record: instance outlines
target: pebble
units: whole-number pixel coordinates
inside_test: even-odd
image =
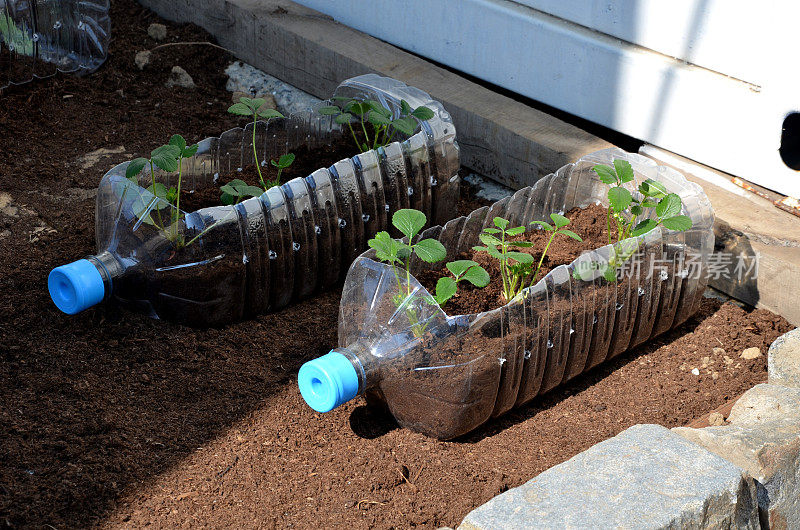
[[[165,39],[167,35],[167,29],[164,24],[156,23],[151,23],[147,30],[148,35],[152,38],[157,41],[161,41]]]
[[[749,360],[755,359],[761,357],[761,352],[759,348],[755,347],[751,347],[744,350],[739,356],[744,359]]]
[[[691,371],[692,374],[698,376],[700,375],[700,372],[698,368],[693,368]]]
[[[711,426],[722,426],[725,422],[724,417],[721,413],[717,412],[711,412],[708,417],[708,420]]]
[[[716,347],[712,349],[712,353],[715,355],[723,355],[727,352],[722,348],[720,347]]]
[[[717,380],[719,377],[719,373],[715,371],[713,371],[711,375],[713,380]]]
[[[730,365],[734,363],[733,359],[732,359],[726,355],[724,357],[724,361],[726,365]]]
[[[136,65],[139,70],[143,70],[146,65],[150,64],[151,51],[145,50],[137,53],[134,60]]]
[[[166,83],[167,88],[176,86],[191,89],[197,88],[191,76],[184,69],[179,66],[174,66],[171,71],[169,78]]]

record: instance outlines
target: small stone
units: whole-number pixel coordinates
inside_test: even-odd
[[[800,327],[779,337],[773,343],[769,348],[768,359],[768,378],[770,383],[778,384],[788,387],[800,387]]]
[[[732,359],[726,355],[724,357],[724,361],[726,365],[730,365],[734,363],[733,359]]]
[[[135,63],[138,69],[141,70],[150,63],[151,51],[145,50],[137,53],[135,57]]]
[[[176,86],[191,89],[197,88],[191,76],[184,69],[179,66],[174,66],[171,71],[169,78],[166,83],[167,88]]]
[[[7,229],[0,232],[0,240],[3,239],[5,239],[11,236],[11,234],[12,234],[10,230]]]
[[[761,352],[759,348],[755,347],[751,347],[744,350],[740,355],[741,358],[748,360],[752,360],[761,357]]]
[[[722,348],[720,347],[716,347],[712,349],[712,353],[715,355],[723,355],[727,352]]]
[[[701,368],[707,368],[712,362],[710,358],[711,357],[706,356],[702,358],[702,363]]]
[[[7,193],[3,192],[0,192],[0,209],[2,209],[10,205],[12,201],[13,200],[11,195]]]
[[[713,371],[711,375],[713,380],[717,380],[719,377],[719,373],[715,371]]]
[[[698,376],[700,375],[700,372],[698,368],[693,368],[691,371],[692,374]]]
[[[151,23],[147,30],[148,35],[153,39],[157,41],[161,41],[165,39],[167,35],[167,29],[164,24],[156,23]]]
[[[711,426],[722,426],[725,422],[724,417],[721,413],[717,412],[711,412],[708,417],[708,420]]]

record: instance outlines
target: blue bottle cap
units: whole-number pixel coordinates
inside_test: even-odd
[[[82,259],[71,263],[57,267],[50,272],[48,279],[48,287],[52,300],[61,311],[68,314],[75,314],[102,301],[105,295],[105,286],[102,276],[93,263],[86,259]]]
[[[305,363],[301,367],[298,374],[298,383],[302,397],[310,407],[319,412],[327,412],[352,399],[358,394],[359,381],[357,372],[351,361],[343,355],[335,351],[331,352],[323,356]]]

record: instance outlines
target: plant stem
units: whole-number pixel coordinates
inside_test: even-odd
[[[535,282],[542,265],[545,256],[551,244],[558,232],[554,231],[551,235],[543,251],[531,281],[530,286],[533,286]]]
[[[355,143],[358,149],[359,148],[360,150],[360,144],[355,133],[351,123],[352,122],[348,121],[348,126],[350,130]]]
[[[254,117],[252,137],[252,145],[255,164],[262,188],[266,191],[268,189],[264,181],[260,167],[257,155],[256,142],[256,131],[257,115],[258,114],[254,113]]]
[[[156,184],[155,180],[153,162],[149,161],[150,165],[151,178],[152,184],[153,194],[155,197],[155,184]],[[156,209],[159,220],[159,228],[163,231],[163,220],[160,213],[160,209]]]
[[[369,137],[367,133],[364,121],[364,117],[363,113],[360,117],[360,121],[362,129],[365,135],[365,143],[363,147],[364,147],[368,148],[369,144]]]

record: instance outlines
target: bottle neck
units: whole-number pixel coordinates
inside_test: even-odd
[[[111,295],[113,291],[113,280],[123,275],[124,269],[119,260],[106,250],[96,255],[85,258],[92,263],[98,271],[102,277],[105,289],[105,293],[104,300],[107,300]]]
[[[332,351],[340,354],[346,357],[352,364],[358,376],[358,394],[362,395],[370,388],[376,386],[379,380],[379,372],[377,364],[372,355],[368,351],[365,345],[359,341],[345,347],[335,348]]]

